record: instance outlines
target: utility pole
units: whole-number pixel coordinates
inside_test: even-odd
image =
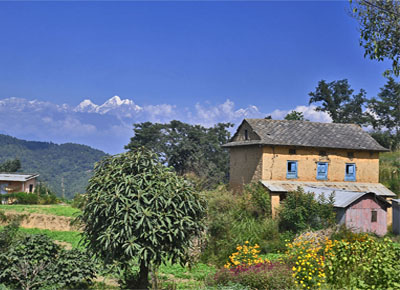
[[[64,181],[64,177],[62,177],[61,180],[62,195],[62,198],[65,199],[65,192]]]

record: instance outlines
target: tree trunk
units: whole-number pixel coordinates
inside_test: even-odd
[[[140,269],[139,274],[137,277],[133,277],[129,275],[125,277],[125,284],[127,289],[142,290],[148,290],[149,288],[149,282],[148,280],[149,270],[148,266],[146,266],[144,261],[142,261],[140,265]]]

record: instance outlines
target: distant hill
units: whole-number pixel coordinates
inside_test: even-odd
[[[94,163],[100,160],[107,154],[102,151],[95,149],[85,145],[67,143],[59,145],[53,143],[21,140],[7,135],[0,134],[0,163],[10,159],[18,158],[21,162],[22,167],[21,172],[32,173],[40,173],[40,180],[46,182],[60,197],[62,194],[62,181],[64,184],[66,198],[72,198],[75,193],[84,193],[87,182],[92,173]]]

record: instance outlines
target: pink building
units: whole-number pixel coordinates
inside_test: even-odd
[[[0,194],[5,194],[9,193],[20,192],[33,193],[35,189],[37,182],[37,178],[40,174],[33,174],[11,173],[0,173]]]

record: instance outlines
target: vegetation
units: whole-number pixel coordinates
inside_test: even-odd
[[[21,167],[21,163],[19,159],[15,159],[11,160],[8,160],[0,164],[0,172],[5,172],[10,173],[18,171]]]
[[[192,125],[174,120],[167,124],[153,123],[149,122],[134,124],[134,136],[126,147],[126,149],[134,150],[142,146],[149,148],[159,155],[160,161],[174,168],[177,174],[182,175],[194,175],[199,187],[208,189],[213,188],[219,184],[227,182],[229,167],[229,158],[227,150],[220,146],[228,142],[230,138],[230,134],[227,129],[233,126],[231,123],[219,123],[209,129],[199,125]]]
[[[9,161],[11,157],[20,160],[22,166],[20,170],[25,173],[36,173],[40,174],[40,180],[46,182],[59,197],[72,198],[76,192],[84,192],[88,180],[92,173],[94,163],[98,161],[106,155],[105,153],[87,146],[83,145],[68,143],[59,145],[53,143],[43,142],[27,141],[0,134],[0,162]]]
[[[2,200],[6,200],[11,199],[13,202],[13,204],[34,205],[38,204],[47,205],[52,204],[56,204],[60,201],[59,200],[55,195],[51,193],[49,194],[38,194],[34,193],[19,192],[17,193],[2,194],[1,196]]]
[[[314,230],[320,230],[335,225],[335,214],[333,206],[334,196],[330,196],[327,200],[322,196],[320,196],[317,201],[314,197],[314,193],[306,193],[302,188],[298,188],[296,191],[288,193],[286,198],[279,210],[279,226],[282,231],[289,231],[295,234],[305,231],[309,229]]]
[[[379,0],[375,1],[359,0],[355,0],[350,2],[352,3],[352,14],[358,21],[360,28],[360,44],[365,50],[364,56],[375,60],[382,61],[386,59],[392,61],[392,69],[387,71],[386,73],[392,73],[398,77],[400,73],[400,64],[399,60],[400,56],[400,3],[395,0]]]
[[[310,121],[306,119],[305,119],[303,114],[302,112],[294,111],[294,110],[292,111],[286,115],[284,119],[287,120],[295,120],[306,121]]]
[[[67,205],[0,205],[0,210],[9,211],[23,212],[28,213],[33,213],[46,214],[58,216],[75,217],[81,212],[80,210]]]
[[[400,151],[393,152],[380,153],[380,172],[379,176],[380,178],[380,182],[387,187],[392,191],[398,195],[400,195]]]
[[[96,165],[94,175],[89,181],[87,192],[87,203],[80,218],[84,226],[84,235],[88,250],[106,263],[118,263],[124,272],[124,283],[126,287],[144,289],[148,288],[148,279],[149,269],[157,267],[164,261],[179,262],[184,263],[187,258],[187,249],[192,238],[199,234],[203,229],[202,221],[205,211],[205,204],[203,199],[197,194],[189,183],[174,173],[168,168],[159,163],[157,156],[143,147],[130,152],[106,158]],[[139,266],[139,272],[136,277],[131,271],[132,262],[136,262]]]

